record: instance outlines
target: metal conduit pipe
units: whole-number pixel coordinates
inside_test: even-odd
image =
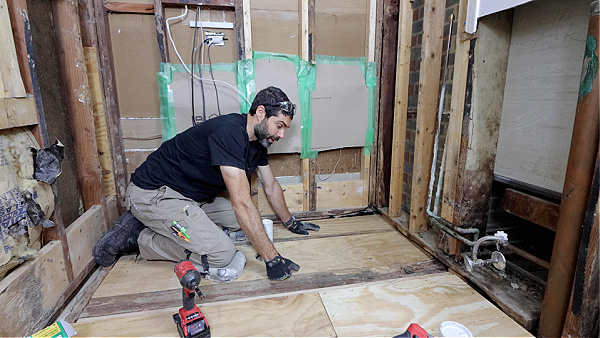
[[[477,259],[477,254],[479,247],[482,243],[486,241],[490,241],[494,240],[497,244],[504,245],[508,244],[508,238],[505,233],[501,232],[503,235],[497,233],[497,235],[491,236],[485,236],[476,241],[473,247],[472,254],[472,259],[475,260]]]
[[[473,244],[467,244],[470,246],[474,245],[474,241],[477,241],[479,238],[479,228],[462,228],[458,227],[441,217],[433,214],[427,209],[427,213],[434,222],[431,223],[439,227],[444,227],[451,230],[456,233],[465,234],[473,234],[474,236],[473,242],[469,241]]]
[[[468,239],[460,235],[452,229],[446,226],[435,217],[431,217],[431,223],[439,228],[443,231],[449,234],[453,237],[456,238],[464,243],[469,246],[474,246],[475,242]],[[475,235],[478,235],[478,231],[477,234]]]
[[[507,267],[528,278],[532,280],[541,285],[546,286],[546,281],[542,279],[528,271],[509,261],[507,261],[506,264]]]
[[[549,269],[550,265],[550,263],[527,252],[526,251],[514,246],[514,245],[508,243],[504,245],[505,248],[526,259],[546,269]]]

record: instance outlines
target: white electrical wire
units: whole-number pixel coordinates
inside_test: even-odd
[[[166,19],[166,25],[167,33],[172,45],[176,55],[186,71],[198,81],[210,81],[224,84],[236,91],[239,95],[243,97],[248,104],[251,105],[251,103],[244,94],[235,87],[228,83],[224,81],[201,78],[193,74],[192,73],[185,64],[177,49],[172,37],[170,29],[170,20],[182,20],[188,13],[188,8],[186,4],[184,13],[178,16],[173,17]]]
[[[321,178],[320,174],[321,170],[320,166],[319,166],[317,161],[315,161],[316,166],[317,165],[319,171],[319,175],[318,173],[317,176],[319,179],[319,180],[324,181],[328,179],[333,176],[341,159],[342,149],[341,147],[340,150],[339,157],[338,159],[331,174],[329,175],[325,178]]]

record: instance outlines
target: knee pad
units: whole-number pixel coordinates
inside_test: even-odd
[[[237,251],[234,256],[231,262],[227,266],[220,268],[209,268],[209,279],[223,282],[230,283],[237,279],[242,273],[246,262],[246,259],[244,255],[241,251]]]

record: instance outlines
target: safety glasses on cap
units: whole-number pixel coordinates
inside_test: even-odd
[[[296,109],[296,105],[289,101],[284,101],[280,102],[277,102],[276,105],[278,107],[284,112],[288,114],[295,114]]]

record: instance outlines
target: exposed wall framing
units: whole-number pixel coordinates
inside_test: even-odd
[[[320,9],[315,8],[315,4],[305,3],[302,10],[303,1],[284,1],[274,7],[270,4],[257,1],[246,4],[242,1],[233,2],[198,2],[202,7],[202,14],[206,17],[220,16],[219,12],[235,12],[235,37],[230,44],[238,44],[232,59],[225,51],[229,48],[213,50],[215,54],[213,62],[230,62],[251,57],[253,49],[271,52],[296,54],[301,55],[304,47],[314,59],[315,50],[320,48],[321,53],[329,55],[338,55],[338,42],[325,44],[317,43],[331,38],[331,34],[342,37],[340,29],[354,26],[355,19],[362,18],[355,5],[348,9],[332,3],[322,3]],[[359,172],[365,187],[355,192],[362,195],[362,206],[368,205],[371,158],[362,156],[363,148],[350,148],[339,151],[326,151],[319,155],[319,159],[298,160],[295,154],[279,154],[272,156],[270,163],[276,176],[298,176],[303,178],[303,211],[316,210],[321,203],[317,203],[320,188],[316,183],[315,176],[335,171],[335,173]],[[153,97],[156,90],[148,86],[148,100],[144,100],[144,108],[130,106],[129,102],[122,105],[125,143],[129,172],[133,171],[146,157],[152,151],[160,145],[160,139],[150,140],[147,135],[140,135],[142,129],[155,131],[160,122],[156,101]],[[135,6],[119,3],[111,3],[106,7],[112,11],[110,17],[121,29],[117,31],[116,25],[111,28],[113,37],[118,45],[115,51],[116,55],[121,54],[128,45],[123,45],[118,34],[130,34],[122,28],[133,27],[124,21],[146,21],[141,14],[149,12],[150,4],[146,2]],[[161,4],[153,4],[156,34],[160,38],[158,51],[162,50],[160,41],[165,41],[164,49],[172,56],[174,52],[169,42],[163,39],[166,33],[164,26],[165,18],[180,14],[183,3],[162,1]],[[377,1],[367,1],[365,11],[373,12],[365,16],[366,20],[371,20],[372,24],[365,24],[365,35],[371,37],[370,48],[367,40],[359,54],[352,51],[340,56],[362,56],[365,50],[371,50],[370,54],[373,61],[377,52],[376,43],[378,27],[376,23]],[[181,55],[186,60],[189,48],[184,41],[190,36],[190,27],[172,24],[171,29]],[[141,62],[124,67],[119,60],[124,60],[121,56],[117,56],[117,73],[131,72]],[[154,71],[146,67],[149,82],[143,82],[154,86]],[[352,45],[357,45],[362,41],[353,35]],[[153,56],[145,54],[144,61],[152,63]],[[258,185],[254,182],[251,186],[252,192],[258,192]],[[329,21],[336,16],[336,10],[343,14],[333,22]],[[129,85],[119,85],[119,91],[126,91]],[[134,81],[135,75],[129,80],[119,80],[122,84]],[[357,156],[361,159],[357,168],[354,163]],[[156,49],[148,48],[149,54],[156,54]],[[281,28],[274,32],[272,26],[276,24]],[[254,34],[258,37],[256,41],[250,39]],[[257,16],[259,20],[251,20],[252,16]],[[162,6],[162,11],[157,10],[158,6]],[[269,39],[264,38],[265,34],[269,34]],[[132,95],[123,93],[123,97]],[[328,158],[335,158],[332,163]],[[195,6],[195,2],[187,7]],[[295,47],[291,42],[297,42]],[[255,199],[259,195],[253,194]]]
[[[0,332],[3,336],[26,335],[46,326],[95,266],[91,254],[93,246],[109,224],[113,224],[119,214],[114,182],[118,176],[108,153],[107,181],[113,180],[112,193],[103,191],[96,147],[96,129],[104,129],[104,136],[107,143],[106,121],[110,118],[104,115],[94,123],[88,85],[88,75],[95,75],[95,91],[98,109],[115,114],[114,110],[104,109],[106,87],[101,85],[100,77],[105,80],[106,67],[96,72],[86,69],[79,23],[80,17],[77,2],[58,2],[41,4],[34,0],[30,1],[34,19],[32,25],[26,0],[8,0],[1,8],[10,12],[10,21],[0,13],[3,25],[1,32],[14,36],[14,42],[5,44],[4,52],[11,52],[11,46],[17,46],[17,57],[10,72],[18,71],[18,78],[11,78],[7,70],[2,69],[2,79],[20,81],[26,93],[16,101],[19,96],[12,93],[4,105],[7,120],[31,125],[31,130],[40,146],[47,148],[54,139],[50,137],[57,135],[66,147],[62,173],[52,187],[55,201],[54,212],[51,217],[56,226],[43,230],[42,248],[33,259],[18,267],[0,282],[0,300],[4,324],[0,324]],[[94,56],[98,53],[100,57],[88,62],[98,70],[104,59],[110,61],[111,55],[102,49],[105,45],[100,44],[100,49],[93,49]],[[85,17],[96,28],[95,12],[88,10]],[[68,217],[63,219],[62,198],[68,201]],[[80,216],[79,205],[79,196],[89,211]],[[110,130],[120,140],[120,124]],[[79,155],[79,170],[74,170],[73,159]],[[77,143],[70,139],[72,127],[77,133]],[[59,44],[64,52],[61,58],[57,57],[56,48]],[[6,86],[3,80],[3,90],[14,90],[15,86]],[[65,120],[67,116],[74,117],[70,126]],[[13,127],[18,124],[0,125],[1,129]],[[50,130],[46,123],[46,114],[50,115]],[[82,190],[80,195],[77,188],[78,177]],[[63,101],[69,101],[70,107],[66,110]],[[65,85],[71,88],[65,91]]]

